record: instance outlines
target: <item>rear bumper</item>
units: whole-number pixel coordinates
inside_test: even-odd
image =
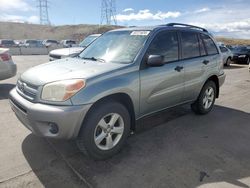
[[[15,76],[17,72],[17,68],[16,64],[7,64],[6,67],[7,68],[2,71],[0,71],[0,80],[2,80],[10,78]]]
[[[69,139],[76,138],[79,132],[84,118],[91,105],[71,106],[56,106],[37,103],[33,103],[21,97],[17,92],[15,87],[10,93],[10,104],[17,117],[24,125],[26,127],[30,130],[35,134],[39,136],[46,137],[64,139]],[[51,123],[57,126],[59,132],[51,132]]]

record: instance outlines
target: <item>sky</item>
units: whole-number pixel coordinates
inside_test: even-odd
[[[156,0],[116,0],[116,16],[118,25],[127,26],[140,26],[164,24],[166,23],[173,22],[192,24],[207,28],[213,35],[238,38],[246,38],[250,39],[250,0]],[[53,0],[49,0],[49,16],[50,20],[53,25],[78,24],[100,24],[101,12],[101,0]],[[38,0],[0,0],[0,21],[26,22],[33,23],[39,23],[39,11],[37,7]]]

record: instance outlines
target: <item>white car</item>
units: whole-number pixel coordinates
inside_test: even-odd
[[[65,48],[53,50],[49,53],[50,61],[54,61],[55,60],[64,58],[69,57],[74,57],[76,56],[83,50],[91,43],[102,34],[92,34],[94,35],[90,35],[83,40],[79,45],[78,47]]]
[[[11,55],[9,53],[9,49],[5,48],[0,48],[0,80],[2,80],[10,78],[15,76],[17,71],[17,69],[16,65],[13,61]]]

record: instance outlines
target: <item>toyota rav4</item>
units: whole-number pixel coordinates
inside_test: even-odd
[[[206,114],[212,110],[215,100],[219,95],[220,86],[224,83],[225,77],[223,69],[223,62],[221,53],[212,36],[204,28],[178,23],[173,23],[165,25],[150,27],[138,27],[126,28],[110,31],[104,34],[87,47],[78,57],[59,60],[31,68],[21,75],[16,86],[10,93],[10,103],[18,119],[37,136],[65,139],[75,139],[80,150],[84,152],[94,159],[104,159],[112,156],[121,149],[131,131],[135,129],[137,120],[150,114],[175,106],[190,103],[193,111],[198,114]]]

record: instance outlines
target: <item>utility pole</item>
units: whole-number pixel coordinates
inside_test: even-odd
[[[110,25],[112,24],[117,25],[116,14],[116,7],[115,0],[102,0],[101,9],[101,25],[103,24]]]
[[[48,10],[48,0],[38,0],[39,5],[38,3],[38,5],[40,13],[40,24],[43,25],[49,25],[51,24],[49,19]]]

